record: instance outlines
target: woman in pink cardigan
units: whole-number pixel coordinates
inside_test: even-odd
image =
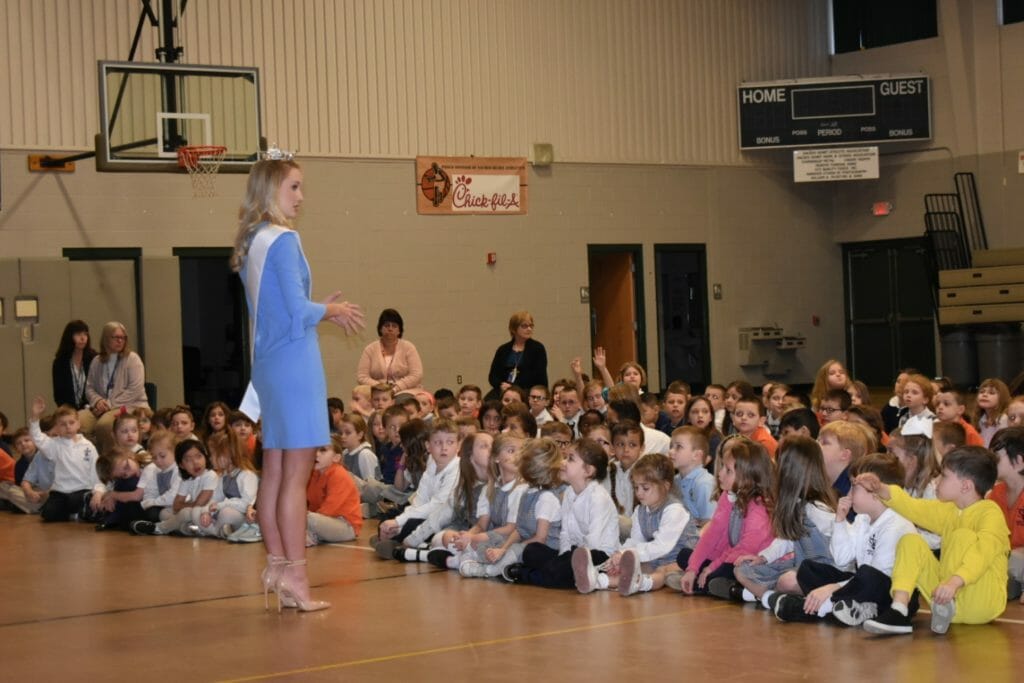
[[[764,447],[744,437],[733,437],[723,442],[717,464],[718,502],[715,513],[694,549],[680,551],[677,563],[686,569],[680,581],[681,590],[688,594],[698,593],[706,594],[710,580],[719,577],[735,580],[733,570],[736,559],[744,555],[755,555],[769,545],[774,538],[770,518],[773,484],[773,464]]]
[[[365,347],[357,368],[357,380],[359,384],[372,386],[381,383],[390,384],[396,393],[415,389],[420,387],[423,377],[423,369],[421,360],[415,346],[402,338],[404,331],[403,319],[397,311],[391,308],[382,310],[377,325],[379,339]]]

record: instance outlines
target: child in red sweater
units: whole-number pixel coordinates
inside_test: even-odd
[[[363,520],[361,512],[359,491],[353,477],[341,463],[343,447],[337,434],[331,436],[331,444],[317,449],[314,468],[307,486],[307,547],[323,542],[331,543],[355,540],[360,532]]]
[[[745,397],[736,401],[732,416],[733,425],[739,434],[763,446],[771,459],[775,459],[777,447],[777,442],[771,435],[770,431],[763,424],[766,418],[766,410],[764,404],[755,397]]]

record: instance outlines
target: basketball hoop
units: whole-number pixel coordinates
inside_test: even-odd
[[[182,146],[177,151],[179,167],[184,168],[188,171],[192,185],[194,197],[211,197],[215,196],[216,175],[228,149],[224,146]]]

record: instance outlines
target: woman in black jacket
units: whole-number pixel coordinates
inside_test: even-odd
[[[65,327],[52,366],[52,374],[53,394],[56,405],[68,405],[78,409],[86,408],[88,404],[85,388],[90,365],[97,352],[92,348],[88,325],[83,320],[71,320]]]
[[[535,385],[548,385],[546,351],[544,345],[533,339],[534,321],[530,313],[526,311],[517,311],[510,317],[509,330],[512,337],[511,341],[498,347],[492,361],[489,373],[489,382],[492,388],[487,397],[499,398],[503,390],[512,384],[517,385],[528,391]]]

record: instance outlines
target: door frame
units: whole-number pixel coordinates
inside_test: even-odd
[[[70,247],[62,249],[62,256],[69,261],[103,261],[124,260],[132,262],[135,293],[136,323],[138,327],[133,345],[139,356],[145,358],[145,325],[143,299],[143,288],[141,274],[142,249],[135,247],[97,247],[75,248]]]
[[[659,314],[661,310],[660,292],[658,288],[657,257],[659,253],[696,253],[701,274],[701,282],[703,297],[703,339],[701,359],[703,374],[706,378],[706,385],[711,383],[710,327],[708,293],[707,248],[705,243],[654,243],[654,250],[656,307]],[[659,322],[658,329],[659,375],[664,381],[665,368],[661,367],[661,361],[664,355],[662,351],[661,327]]]
[[[589,266],[590,256],[594,254],[629,253],[633,254],[633,274],[635,331],[637,350],[637,356],[636,360],[643,368],[648,369],[647,359],[645,303],[643,281],[643,245],[638,243],[630,244],[587,244],[587,262],[588,268],[587,283],[589,288],[591,275]],[[589,302],[588,307],[590,313],[588,323],[590,330],[590,343],[593,350],[595,342],[595,331],[593,323],[593,304]],[[648,372],[648,386],[651,379]]]

